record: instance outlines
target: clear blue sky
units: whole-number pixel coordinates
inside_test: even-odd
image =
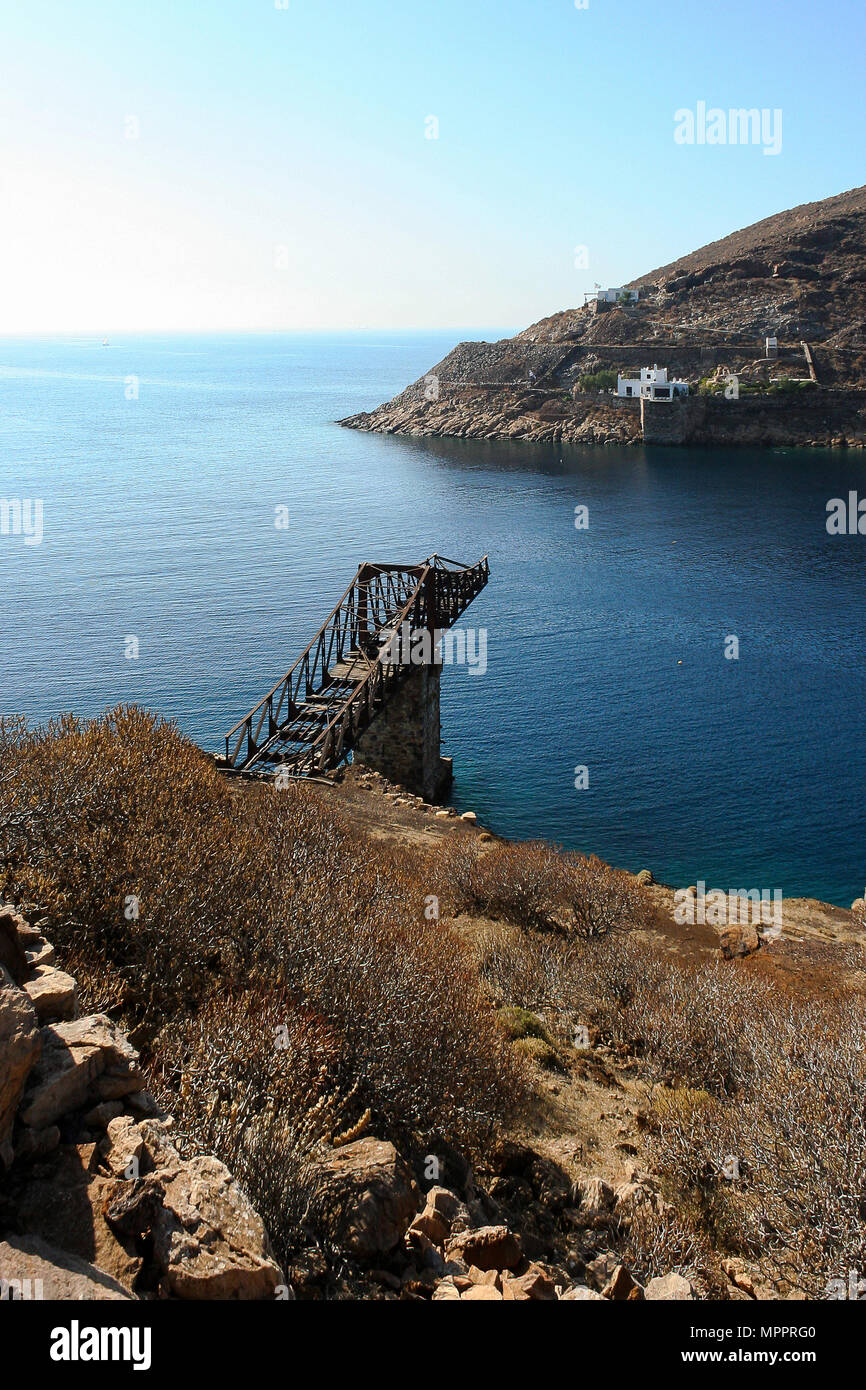
[[[271,0],[83,0],[14,6],[6,0],[0,93],[0,306],[3,332],[133,329],[324,329],[495,326],[516,328],[580,300],[592,283],[617,284],[768,214],[866,182],[863,66],[866,14],[863,0],[727,0],[723,3],[592,0],[581,10],[570,0],[290,0],[282,10]],[[783,152],[767,157],[759,146],[683,146],[674,142],[674,112],[708,106],[782,108]],[[589,267],[575,268],[575,246],[589,251]],[[424,138],[429,115],[439,121],[439,139]]]

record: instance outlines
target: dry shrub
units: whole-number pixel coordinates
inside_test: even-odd
[[[706,1269],[709,1247],[759,1258],[767,1272],[814,1297],[823,1296],[828,1280],[866,1267],[866,1005],[861,997],[799,1002],[784,997],[730,963],[687,964],[625,933],[590,940],[537,936],[501,926],[480,945],[480,972],[495,999],[559,1020],[564,1034],[578,1021],[596,1027],[607,1042],[639,1054],[641,1074],[651,1088],[649,1141],[670,1207],[646,1211],[632,1237],[634,1267],[652,1274],[695,1264]]]
[[[645,1285],[650,1279],[674,1272],[691,1279],[700,1274],[705,1280],[713,1264],[712,1249],[707,1236],[689,1216],[672,1203],[666,1201],[660,1205],[638,1205],[621,1235],[623,1260],[637,1280]]]
[[[530,928],[550,928],[587,937],[599,936],[617,928],[642,924],[647,918],[647,900],[640,886],[630,875],[612,868],[594,856],[567,853],[540,842],[511,843],[499,842],[486,847],[475,840],[462,837],[445,845],[434,868],[444,886],[443,895],[454,910],[488,914]]]
[[[50,934],[79,974],[85,1004],[109,1002],[165,1079],[176,1074],[176,1055],[193,1046],[189,1029],[198,1030],[202,1057],[212,1036],[260,1081],[229,1082],[261,1118],[269,1085],[250,1001],[291,999],[319,1020],[335,1041],[334,1094],[352,1098],[348,1123],[370,1108],[376,1132],[432,1147],[438,1140],[474,1152],[519,1099],[524,1083],[465,950],[450,928],[424,917],[424,866],[363,838],[311,788],[226,783],[209,759],[170,726],[139,710],[122,708],[88,724],[69,717],[32,732],[18,722],[0,731],[4,773],[0,791],[0,889],[16,900],[38,904],[51,920]],[[190,1127],[200,1142],[236,1153],[232,1129],[208,1126],[200,1105],[190,1110]],[[243,1142],[262,1144],[262,1118]]]
[[[149,1071],[150,1089],[176,1120],[175,1140],[183,1147],[217,1153],[243,1185],[264,1220],[281,1263],[286,1263],[311,1226],[310,1211],[317,1189],[317,1164],[322,1146],[340,1127],[354,1097],[341,1093],[338,1080],[340,1040],[326,1022],[283,992],[254,989],[238,994],[214,994],[194,1016],[183,1018],[171,1031],[166,1047],[157,1049]]]

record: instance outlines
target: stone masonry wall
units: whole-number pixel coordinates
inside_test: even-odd
[[[354,752],[354,761],[379,772],[391,782],[398,784],[430,801],[438,800],[450,780],[451,772],[450,760],[440,756],[440,685],[441,667],[423,665],[412,669],[389,698],[388,702],[362,736]]]

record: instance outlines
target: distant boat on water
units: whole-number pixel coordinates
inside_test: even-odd
[[[107,337],[102,339],[102,346],[105,347],[109,346],[109,341]]]

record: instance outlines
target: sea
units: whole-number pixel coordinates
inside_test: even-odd
[[[102,335],[0,341],[0,504],[0,711],[38,723],[65,710],[89,717],[123,701],[149,706],[210,752],[224,749],[224,734],[288,669],[364,561],[416,563],[434,552],[465,563],[489,556],[490,582],[461,620],[486,660],[443,667],[443,751],[454,758],[453,804],[504,836],[552,841],[676,885],[771,890],[848,906],[866,885],[866,535],[828,533],[828,502],[866,494],[866,458],[862,451],[576,446],[383,436],[340,428],[338,418],[375,407],[434,366],[460,338],[505,337],[505,329],[454,333],[369,332],[323,335]]]

